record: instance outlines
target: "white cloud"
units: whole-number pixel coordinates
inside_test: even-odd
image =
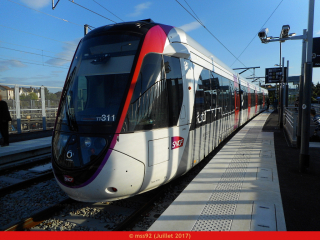
[[[129,16],[134,17],[141,15],[144,10],[149,8],[151,4],[151,2],[146,2],[135,6],[135,11],[133,13],[129,14]]]
[[[319,29],[316,33],[316,35],[320,35],[320,31]]]
[[[21,0],[21,2],[22,2],[29,6],[30,7],[38,9],[42,8],[46,6],[52,2],[51,0]],[[55,0],[55,4],[56,2],[58,0]]]
[[[64,43],[62,47],[63,50],[54,56],[58,58],[53,58],[46,61],[47,64],[58,66],[61,66],[68,63],[69,65],[71,62],[76,49],[77,45],[81,38],[77,38],[79,39],[76,39],[67,43]],[[71,43],[72,44],[68,44],[68,43]]]
[[[1,60],[0,63],[0,72],[2,72],[10,69],[10,67],[26,67],[26,65],[21,62],[17,60]]]
[[[201,25],[199,22],[195,21],[190,23],[189,23],[179,27],[180,28],[186,32],[189,32],[198,28],[202,26]]]

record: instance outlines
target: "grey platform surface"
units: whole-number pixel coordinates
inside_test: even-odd
[[[50,136],[51,137],[47,137],[30,140],[18,142],[10,143],[10,145],[5,147],[0,147],[0,158],[6,156],[12,155],[20,153],[29,152],[33,150],[37,150],[39,149],[51,147],[51,143],[52,137]]]
[[[272,132],[262,132],[262,128],[270,113],[262,113],[249,123],[230,140],[185,189],[149,229],[148,231],[285,231],[286,227],[279,186],[274,147],[274,138]]]

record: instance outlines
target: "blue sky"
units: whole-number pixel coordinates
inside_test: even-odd
[[[40,85],[62,87],[73,55],[77,44],[83,36],[83,25],[88,24],[95,27],[111,24],[113,22],[80,7],[68,0],[60,0],[55,10],[52,10],[51,5],[52,0],[0,0],[0,84]],[[185,0],[178,1],[190,11],[187,2],[203,23],[237,58],[250,42],[252,42],[241,56],[240,61],[248,67],[260,66],[260,69],[256,69],[256,76],[264,76],[265,68],[274,67],[275,64],[279,64],[279,42],[262,44],[257,36],[257,32],[264,26],[269,28],[269,36],[279,37],[282,25],[289,24],[291,28],[290,32],[300,35],[307,28],[309,0],[270,0],[266,1],[256,0]],[[150,18],[157,22],[183,28],[191,36],[231,68],[244,67],[240,62],[234,62],[235,58],[174,0],[112,0],[73,0],[77,3],[116,22],[136,20]],[[285,59],[290,61],[289,76],[300,75],[302,40],[286,41],[282,46],[282,55]],[[320,0],[315,0],[314,37],[320,37]],[[320,82],[320,68],[313,68],[313,83]],[[248,77],[253,73],[248,71],[241,76]],[[98,3],[116,15],[116,17],[97,4]]]

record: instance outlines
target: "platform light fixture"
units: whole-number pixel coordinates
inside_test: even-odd
[[[289,36],[290,26],[288,25],[283,25],[282,28],[280,35],[280,38],[288,38]]]
[[[279,41],[280,42],[284,42],[287,40],[306,40],[307,36],[305,35],[296,36],[296,33],[289,33],[290,29],[290,26],[288,25],[283,25],[282,28],[280,35],[280,37],[271,37],[273,36],[268,37],[269,28],[265,28],[261,29],[258,33],[258,36],[260,39],[262,43],[266,43]]]
[[[267,39],[267,35],[269,31],[269,30],[268,28],[264,28],[260,30],[258,34],[259,37],[262,43],[268,43]]]

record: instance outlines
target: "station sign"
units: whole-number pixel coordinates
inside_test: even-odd
[[[282,67],[277,67],[279,68],[266,68],[265,71],[265,84],[278,83],[280,83],[282,78]],[[285,67],[284,70],[284,77],[283,82],[286,82],[287,75],[286,77],[287,70],[287,67]]]
[[[313,46],[312,57],[313,67],[320,67],[320,37],[316,38],[313,38]]]

